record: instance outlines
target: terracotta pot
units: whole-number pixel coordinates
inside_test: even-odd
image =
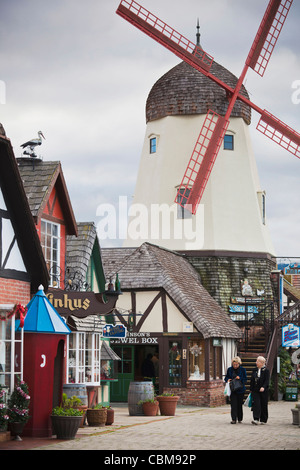
[[[99,409],[87,409],[87,418],[88,424],[89,426],[93,426],[100,427],[105,426],[107,418],[107,409],[105,408]]]
[[[107,409],[107,416],[106,425],[112,425],[114,421],[114,410],[110,408],[111,409]]]
[[[142,404],[142,407],[144,415],[149,416],[156,416],[158,412],[158,408],[159,404],[158,401],[153,402],[155,403],[150,402],[146,402]]]
[[[174,416],[175,414],[176,409],[179,396],[159,396],[155,398],[157,399],[159,403],[159,407],[161,415],[166,416]]]

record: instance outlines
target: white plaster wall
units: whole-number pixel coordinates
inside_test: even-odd
[[[234,136],[234,151],[221,148],[196,215],[186,220],[177,220],[177,206],[174,202],[175,197],[204,121],[205,115],[195,115],[191,116],[169,116],[147,124],[134,197],[132,218],[129,222],[129,235],[123,246],[138,246],[146,240],[170,249],[225,250],[258,252],[275,254],[267,226],[263,224],[258,198],[258,194],[261,190],[248,127],[241,118],[232,118],[228,129]],[[132,239],[132,230],[132,222],[139,217],[140,237]],[[149,139],[152,135],[157,137],[157,151],[154,155],[149,153]],[[160,220],[150,212],[154,207],[166,208]],[[174,220],[168,210],[172,205],[175,215]],[[171,227],[168,234],[168,220]],[[145,212],[149,218],[145,220]],[[166,231],[162,232],[163,225]]]

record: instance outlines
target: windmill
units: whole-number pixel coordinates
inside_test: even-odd
[[[180,58],[212,80],[225,90],[228,97],[228,107],[224,117],[210,109],[207,114],[176,196],[175,203],[195,214],[205,189],[229,123],[229,119],[236,101],[241,100],[260,115],[260,119],[256,129],[300,159],[300,134],[267,111],[260,108],[252,102],[240,92],[249,67],[262,77],[266,69],[283,26],[292,4],[293,0],[270,0],[240,76],[235,87],[231,87],[215,76],[210,71],[214,59],[200,47],[190,41],[178,32],[133,0],[122,0],[116,12],[119,15],[172,52]]]

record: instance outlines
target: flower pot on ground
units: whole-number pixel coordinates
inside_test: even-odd
[[[88,425],[91,426],[100,427],[105,426],[107,418],[107,408],[102,406],[100,403],[93,408],[88,408],[86,413]]]
[[[156,397],[159,403],[160,414],[164,416],[174,416],[175,414],[176,409],[179,396],[174,396],[173,394],[169,394],[165,393],[167,394],[163,394]]]
[[[159,402],[155,399],[146,399],[148,400],[141,401],[137,404],[142,405],[142,407],[144,415],[149,416],[156,416],[158,413]]]
[[[9,419],[9,429],[14,437],[15,435],[15,440],[21,440],[20,436],[22,433],[25,425],[29,419],[29,409],[30,397],[28,393],[28,388],[27,384],[23,381],[18,380],[18,381],[8,401],[8,405],[7,412]]]
[[[81,400],[76,397],[67,398],[67,394],[63,394],[62,405],[54,408],[52,411],[51,418],[53,433],[59,439],[74,439],[78,430],[78,429],[82,422],[83,416],[84,411],[79,409],[81,405]]]
[[[0,384],[0,433],[2,432],[6,432],[7,430],[8,421],[9,419],[8,412],[6,404],[6,391]]]
[[[65,439],[70,440],[75,438],[77,432],[82,420],[82,414],[77,415],[59,415],[51,414],[51,420],[52,424],[53,434],[56,435],[57,439]],[[76,410],[76,413],[80,413],[80,411]],[[70,414],[70,409],[69,412]]]
[[[110,406],[108,407],[107,408],[107,414],[106,425],[112,425],[114,422],[114,408],[113,410]]]

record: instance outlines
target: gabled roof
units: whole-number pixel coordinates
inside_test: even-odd
[[[0,134],[0,184],[7,209],[10,215],[12,224],[20,251],[22,255],[25,267],[31,279],[32,289],[35,291],[42,282],[45,288],[48,286],[49,276],[47,268],[33,218],[22,182],[10,140]]]
[[[55,186],[59,197],[61,206],[63,211],[66,224],[67,233],[73,235],[77,235],[77,227],[65,180],[63,174],[60,162],[56,161],[45,161],[35,160],[32,158],[17,158],[20,173],[33,217],[37,223],[42,216],[44,210],[53,188]]]
[[[100,244],[97,235],[97,231],[94,222],[77,222],[78,235],[77,237],[72,235],[67,236],[66,255],[66,265],[67,271],[73,272],[78,271],[82,279],[86,279],[87,271],[91,257],[93,256],[97,267],[95,274],[99,285],[100,292],[104,292],[105,288],[105,281],[101,257]]]
[[[145,242],[138,249],[116,249],[112,248],[102,249],[103,264],[107,278],[118,272],[122,290],[131,289],[152,289],[163,288],[179,308],[202,334],[204,338],[217,337],[241,338],[241,331],[228,315],[210,295],[202,285],[199,275],[185,257],[176,253]]]

